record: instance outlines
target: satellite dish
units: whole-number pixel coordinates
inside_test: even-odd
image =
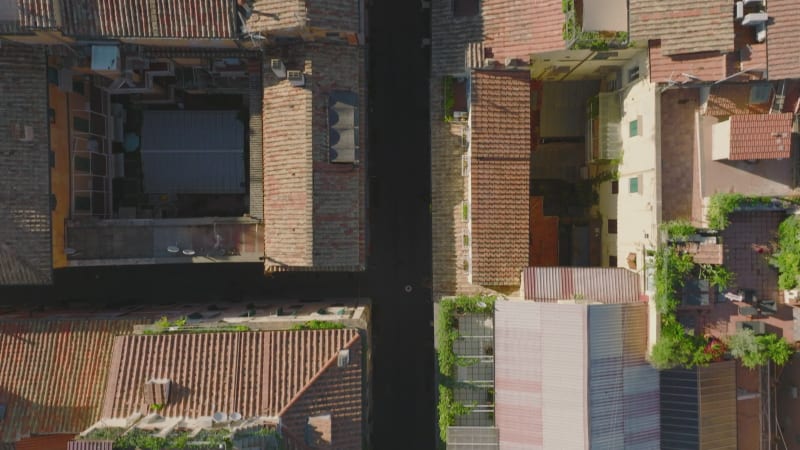
[[[222,422],[227,421],[228,417],[226,413],[222,412],[215,412],[212,417],[215,422]]]
[[[180,248],[176,246],[171,245],[167,247],[167,251],[171,254],[176,254],[180,252]]]
[[[195,251],[191,249],[185,249],[182,251],[183,255],[188,256],[193,256],[195,255]]]
[[[236,412],[232,413],[231,412],[230,417],[231,421],[238,421],[242,419],[242,415],[240,413]]]

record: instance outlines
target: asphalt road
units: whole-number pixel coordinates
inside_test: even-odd
[[[63,269],[55,272],[53,286],[38,288],[0,287],[0,305],[16,304],[24,309],[76,300],[111,307],[132,303],[218,302],[261,298],[313,300],[340,297],[370,297],[373,302],[372,331],[373,357],[371,443],[375,450],[436,448],[436,435],[431,287],[431,246],[429,120],[429,50],[421,46],[422,38],[429,35],[429,18],[416,1],[377,1],[369,7],[369,111],[370,249],[367,273],[284,273],[265,278],[262,264],[211,264]]]

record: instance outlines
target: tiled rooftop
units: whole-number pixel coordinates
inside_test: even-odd
[[[360,2],[356,0],[255,0],[253,7],[253,15],[248,19],[247,24],[251,31],[272,32],[279,34],[294,32],[307,27],[318,30],[329,32],[360,32]]]
[[[713,51],[682,55],[667,56],[663,54],[660,41],[654,41],[649,46],[649,56],[650,78],[652,82],[683,82],[692,81],[683,74],[686,74],[707,81],[716,81],[726,77],[726,55]]]
[[[768,6],[768,12],[770,20],[767,30],[768,77],[774,80],[800,77],[800,57],[797,50],[797,30],[800,23],[800,10],[796,1],[792,0],[770,0]]]
[[[326,410],[333,417],[332,445],[336,448],[360,448],[361,438],[362,382],[360,335],[353,329],[330,330],[123,336],[115,339],[113,357],[102,416],[121,418],[137,412],[148,413],[150,407],[142,393],[143,383],[152,378],[168,378],[171,382],[169,403],[159,412],[164,417],[203,417],[221,411],[228,413],[239,412],[243,417],[264,416],[280,417],[295,435],[302,435],[307,417],[323,414]],[[350,349],[349,363],[343,367],[338,367],[338,356],[342,349]]]
[[[50,164],[47,109],[46,61],[44,49],[3,42],[0,48],[0,143],[0,238],[0,285],[11,284],[49,284],[52,279],[50,196]]]
[[[363,270],[365,262],[365,176],[366,138],[364,122],[366,103],[363,50],[353,46],[322,44],[301,47],[284,60],[287,70],[300,69],[305,71],[306,87],[296,87],[286,80],[279,80],[268,67],[264,67],[264,90],[263,105],[265,248],[267,269],[314,268],[324,270]],[[334,164],[329,162],[328,143],[328,115],[326,106],[330,93],[342,90],[358,93],[359,111],[357,164]]]
[[[0,3],[4,7],[12,8],[17,10],[15,21],[6,21],[0,20],[0,33],[15,33],[21,31],[21,29],[48,30],[56,28],[60,18],[57,17],[57,10],[54,6],[54,0],[5,0]]]
[[[0,366],[0,399],[7,408],[0,432],[0,442],[14,441],[34,434],[79,433],[99,419],[114,337],[132,332],[134,325],[145,322],[141,320],[25,320],[17,319],[12,321],[0,321],[0,358],[3,362]]]
[[[790,157],[793,146],[792,130],[794,121],[794,113],[779,113],[775,114],[756,114],[734,115],[730,118],[730,160],[786,159]]]
[[[631,0],[629,5],[630,11],[629,23],[631,40],[637,42],[647,42],[651,40],[661,39],[661,50],[663,54],[669,56],[688,53],[717,51],[725,53],[733,51],[734,40],[733,17],[733,6],[731,0],[709,0],[701,3],[691,0],[677,0],[666,3],[660,0]]]
[[[61,6],[64,19],[64,34],[81,37],[177,38],[236,38],[236,17],[235,2],[226,0],[130,0],[110,3],[103,0],[62,0]]]
[[[558,0],[537,0],[509,2],[505,0],[482,0],[481,5],[481,13],[483,20],[484,40],[483,44],[488,56],[503,62],[505,58],[516,58],[528,61],[532,53],[539,53],[566,49],[566,44],[563,38],[563,29],[566,15],[562,10],[562,2]]]
[[[530,81],[528,71],[482,71],[474,71],[472,79],[471,134],[471,187],[472,281],[476,284],[494,286],[513,286],[519,284],[521,268],[528,266],[530,167]]]

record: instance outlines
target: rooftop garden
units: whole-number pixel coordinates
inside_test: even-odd
[[[455,388],[458,383],[456,379],[457,367],[475,364],[474,359],[458,357],[454,350],[454,345],[460,336],[458,322],[460,316],[472,313],[493,315],[495,298],[491,296],[458,296],[450,298],[440,300],[436,328],[438,347],[437,353],[439,374],[438,385],[438,409],[441,444],[447,441],[447,429],[456,423],[456,418],[470,413],[475,405],[466,405],[457,401],[455,397]]]
[[[796,215],[791,215],[780,224],[774,251],[770,258],[770,264],[777,268],[779,273],[779,287],[784,290],[788,290],[797,288],[800,280],[800,218]]]
[[[168,334],[191,333],[237,332],[251,331],[248,326],[239,324],[231,324],[223,322],[217,323],[204,322],[195,324],[189,323],[187,317],[183,316],[171,321],[164,315],[152,325],[144,329],[141,333],[147,335]]]
[[[655,265],[655,294],[654,301],[661,320],[661,333],[651,352],[650,363],[659,370],[677,367],[690,368],[704,365],[730,357],[739,359],[745,367],[754,368],[772,362],[781,366],[788,361],[793,351],[787,341],[773,334],[754,335],[752,330],[742,330],[731,336],[724,342],[716,338],[696,335],[693,330],[688,330],[678,321],[677,310],[681,303],[682,288],[691,276],[706,280],[711,286],[724,291],[732,282],[734,277],[724,266],[705,264],[696,264],[690,254],[681,251],[675,244],[695,234],[697,230],[687,221],[675,221],[662,224],[662,228],[668,235],[668,243],[654,253]],[[726,206],[734,202],[726,199],[721,202],[720,217],[727,219],[727,215],[737,208]]]
[[[234,449],[234,442],[240,440],[250,440],[254,438],[262,438],[267,449],[276,450],[283,448],[281,439],[276,430],[266,427],[253,427],[234,431],[224,428],[202,430],[196,433],[186,430],[178,429],[170,432],[165,436],[158,436],[160,430],[149,430],[134,428],[129,430],[119,427],[95,428],[81,439],[86,440],[94,440],[113,441],[112,448],[116,450],[154,450],[205,449],[209,448],[222,449]]]
[[[564,39],[570,49],[588,49],[596,51],[625,48],[629,46],[628,37],[628,33],[624,31],[614,32],[594,32],[583,31],[580,22],[581,11],[579,11],[580,3],[576,4],[576,0],[562,0],[562,10],[565,15],[565,21],[562,33]]]

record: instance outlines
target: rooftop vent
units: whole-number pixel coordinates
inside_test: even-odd
[[[143,389],[145,401],[148,405],[166,405],[169,403],[169,399],[171,382],[169,379],[163,378],[158,379],[152,378],[144,383]]]
[[[350,360],[350,350],[348,349],[343,349],[341,350],[340,350],[338,355],[337,362],[338,367],[342,368],[347,366],[349,364]]]
[[[281,79],[287,76],[286,72],[286,68],[282,60],[278,59],[271,59],[270,63],[270,67],[275,76]]]
[[[21,142],[30,142],[34,140],[34,128],[30,125],[26,125],[18,123],[13,123],[11,130],[13,138]]]

